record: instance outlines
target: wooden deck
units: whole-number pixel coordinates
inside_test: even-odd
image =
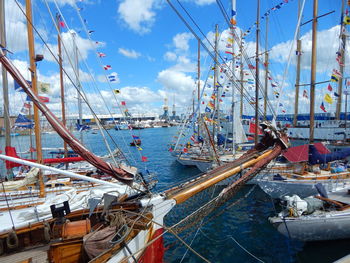
[[[49,246],[45,246],[43,247],[39,247],[31,250],[20,252],[14,254],[2,256],[0,258],[0,262],[3,263],[17,263],[21,262],[42,263],[49,262],[48,259],[47,252],[49,248]]]

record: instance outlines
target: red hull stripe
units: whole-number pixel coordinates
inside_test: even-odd
[[[164,250],[163,235],[163,229],[161,228],[157,230],[156,230],[151,240],[155,240],[158,236],[159,238],[146,248],[146,250],[138,261],[138,263],[163,263],[163,259],[165,248]]]

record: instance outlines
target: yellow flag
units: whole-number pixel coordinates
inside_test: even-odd
[[[120,92],[120,90],[116,89],[114,90],[113,90],[115,94],[119,94]]]
[[[327,103],[332,104],[333,102],[333,101],[332,97],[328,94],[326,94],[324,98],[324,99]]]
[[[233,39],[231,38],[227,38],[227,41],[232,44],[233,43]]]

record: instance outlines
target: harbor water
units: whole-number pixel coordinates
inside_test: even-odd
[[[180,235],[186,243],[190,245],[193,250],[211,262],[332,262],[350,253],[349,240],[326,242],[305,243],[288,239],[277,232],[268,221],[268,217],[274,215],[279,208],[265,193],[256,186],[249,185],[244,187],[224,206],[204,219],[200,228],[195,227]],[[195,176],[199,171],[195,168],[185,168],[177,162],[168,150],[168,144],[172,141],[177,129],[173,128],[156,128],[130,131],[126,130],[108,130],[112,138],[107,138],[114,149],[114,142],[120,147],[132,164],[137,166],[144,173],[155,173],[158,181],[154,191],[161,191]],[[165,235],[166,250],[164,262],[204,262],[201,258],[193,252],[187,249],[185,245],[169,233]],[[98,131],[88,131],[83,134],[84,142],[89,149],[99,155],[108,153]],[[56,133],[42,134],[43,147],[62,147],[62,141]],[[29,136],[12,137],[13,145],[19,153],[29,150]],[[132,140],[132,135],[140,136],[142,141],[141,150],[128,145]],[[167,225],[172,225],[175,217],[176,210],[169,212],[169,218],[164,219]],[[0,137],[0,150],[4,151],[4,138]],[[147,162],[141,162],[141,156],[147,157]],[[4,165],[1,161],[1,173],[4,174]],[[29,158],[29,154],[23,156]]]

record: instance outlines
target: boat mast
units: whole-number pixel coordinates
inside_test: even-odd
[[[232,100],[231,104],[232,110],[231,112],[232,116],[232,154],[236,154],[235,153],[236,136],[235,129],[234,117],[235,115],[235,104],[234,100],[235,98],[235,94],[234,89],[235,89],[234,85],[235,75],[235,62],[234,47],[234,43],[232,43],[232,66],[231,64],[232,74],[231,86],[232,92]],[[232,37],[233,39],[234,31],[234,27],[236,24],[236,0],[232,0],[231,5],[232,3],[232,8],[231,13],[232,17],[231,18],[231,27],[230,25]],[[236,121],[240,121],[240,119]]]
[[[268,42],[268,22],[269,16],[266,16],[266,25],[265,44],[265,63],[264,61],[265,69],[265,79],[264,98],[264,120],[268,119],[267,118],[266,116],[267,114],[267,106],[268,88],[268,77],[269,61]]]
[[[2,67],[2,78],[3,94],[4,110],[3,119],[4,117],[5,139],[5,146],[7,147],[11,147],[11,130],[10,117],[9,106],[8,85],[8,81],[6,68]],[[7,48],[6,39],[5,18],[5,5],[4,0],[0,0],[0,44],[4,49],[4,53],[6,56],[6,46]],[[8,179],[12,179],[12,169],[7,169],[6,171]]]
[[[240,51],[240,118],[242,118],[243,114],[243,95],[244,87],[243,83],[244,79],[243,60],[243,33],[241,30],[241,34]]]
[[[33,25],[31,5],[31,0],[26,0],[26,7],[27,25],[28,41],[30,61],[30,66],[29,70],[31,71],[31,86],[34,94],[38,95],[37,84],[37,78],[35,52],[34,48]],[[38,163],[42,163],[43,156],[42,155],[41,135],[40,126],[40,121],[39,112],[38,108],[34,105],[34,109],[35,137],[36,146],[37,160]],[[38,177],[39,184],[40,190],[39,197],[44,197],[45,193],[43,179],[41,172],[39,172]]]
[[[260,0],[257,0],[257,13],[256,32],[256,73],[255,77],[256,81],[255,90],[255,124],[254,139],[255,145],[258,144],[258,134],[259,118],[258,114],[259,102],[259,45],[260,25]]]
[[[315,90],[316,68],[316,57],[317,31],[317,27],[318,5],[318,0],[314,0],[313,3],[313,12],[312,33],[312,45],[311,66],[311,70],[310,101],[310,136],[309,140],[311,145],[314,141],[314,119],[315,97]]]
[[[59,14],[56,15],[58,34],[58,40],[57,38],[58,44],[58,54],[59,64],[60,80],[60,84],[61,102],[61,106],[62,122],[64,126],[66,126],[66,122],[65,105],[65,94],[63,78],[62,56],[61,47],[61,32],[60,19],[61,19]],[[64,156],[67,157],[68,157],[68,153],[67,144],[64,140]]]
[[[75,57],[76,84],[77,88],[78,107],[79,121],[78,120],[79,128],[80,129],[81,129],[81,125],[83,125],[82,116],[82,104],[81,91],[81,87],[79,79],[79,69],[78,52],[78,48],[76,44],[76,33],[74,32],[72,33],[73,39],[73,46]],[[80,136],[80,141],[83,142],[83,132],[82,130],[79,132]]]
[[[214,95],[218,98],[219,88],[217,84],[217,70],[218,52],[217,50],[218,46],[218,24],[216,24],[215,27],[215,40],[214,49],[215,54],[214,69]],[[218,112],[219,110],[217,98],[213,100],[214,102],[214,109],[213,118],[215,122],[215,117],[216,115],[218,119],[219,117]],[[213,138],[215,138],[216,126],[214,121],[213,126]],[[216,90],[216,95],[215,93]]]
[[[198,41],[198,51],[197,74],[197,89],[198,109],[198,119],[197,117],[198,122],[197,129],[197,139],[200,135],[200,122],[201,118],[200,107],[200,47],[201,43],[199,38]]]
[[[340,76],[338,84],[338,92],[337,92],[339,96],[337,100],[336,109],[336,113],[335,118],[336,120],[340,120],[341,109],[342,99],[343,79],[344,68],[345,58],[346,40],[346,36],[344,33],[344,22],[342,18],[341,25],[340,33],[341,35],[341,47],[339,52],[341,57],[340,59],[341,63],[339,63],[340,65]],[[344,0],[342,0],[341,15],[342,13],[341,17],[343,18],[344,12]]]
[[[295,87],[295,101],[294,110],[293,127],[296,127],[297,125],[298,110],[299,98],[300,77],[301,57],[301,50],[302,44],[301,46],[300,31],[300,26],[298,27],[297,36],[297,50],[296,48],[297,62],[296,78]],[[301,15],[301,9],[300,0],[298,2],[298,22]]]

